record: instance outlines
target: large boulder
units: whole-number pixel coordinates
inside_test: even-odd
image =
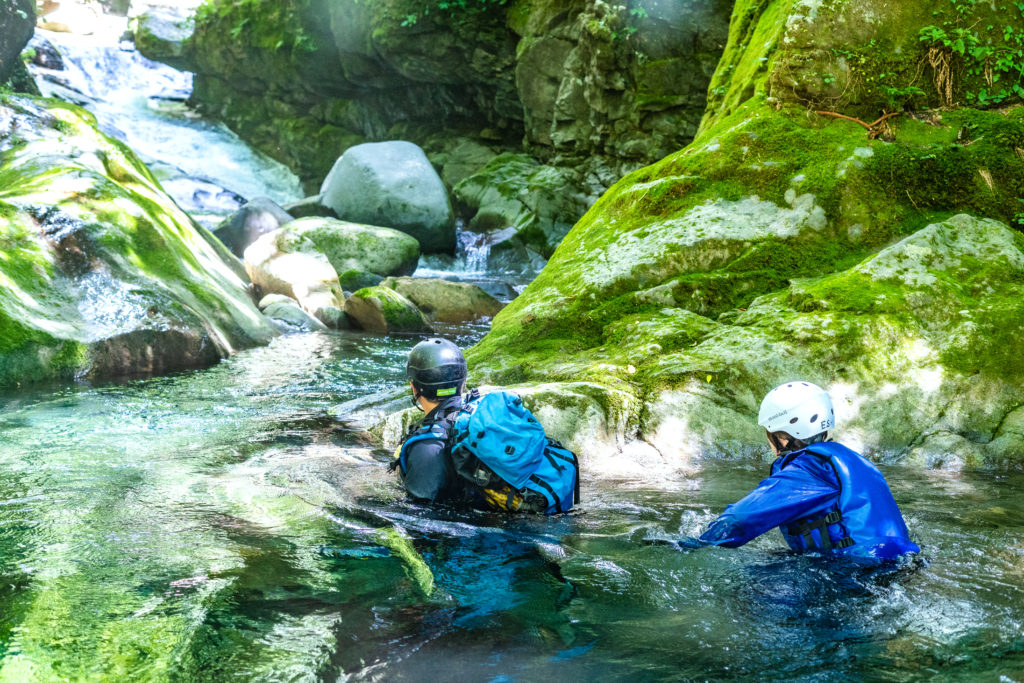
[[[14,73],[20,62],[20,54],[34,33],[36,4],[34,0],[11,0],[4,3],[3,9],[0,13],[0,84],[5,83]]]
[[[430,320],[451,323],[466,322],[494,316],[501,310],[503,304],[478,286],[470,283],[454,282],[436,278],[422,278],[402,277],[385,279],[381,284],[404,296],[419,308]]]
[[[344,305],[344,295],[338,283],[337,274],[327,257],[317,249],[312,241],[291,233],[285,229],[279,229],[264,235],[246,249],[244,257],[245,268],[252,282],[262,295],[279,294],[295,300],[309,313],[316,315],[323,309],[341,309]]]
[[[1024,27],[1024,18],[1011,13],[997,20],[990,4],[966,5],[966,18],[922,0],[893,5],[885,0],[852,3],[764,3],[742,0],[736,4],[733,35],[711,87],[711,106],[692,145],[626,177],[610,189],[571,230],[538,278],[495,318],[490,334],[467,354],[477,379],[505,385],[585,382],[634,397],[636,431],[603,447],[623,453],[632,438],[681,463],[712,454],[744,456],[767,451],[755,419],[759,399],[776,384],[802,376],[830,388],[837,402],[838,436],[874,457],[953,465],[1024,460],[1024,446],[1009,420],[1024,390],[1021,347],[1019,198],[1024,189],[1024,108],[949,108],[913,116],[883,115],[913,107],[992,98],[982,68],[953,71],[950,88],[923,87],[917,79],[931,51],[945,49],[922,38],[934,22],[962,21],[978,42],[999,49]],[[863,77],[865,67],[888,74],[883,82]],[[1019,102],[1018,94],[999,93],[1004,102]]]
[[[186,56],[187,43],[194,31],[194,16],[192,11],[179,7],[152,7],[133,18],[130,25],[136,47],[142,55],[149,59],[163,62],[179,70],[187,70],[190,63]]]
[[[92,116],[80,108],[55,102],[8,97],[0,100],[0,165],[5,179],[0,216],[0,387],[56,378],[88,377],[97,378],[165,372],[208,365],[238,349],[266,342],[277,332],[250,300],[246,286],[211,244],[217,241],[189,218],[161,189],[158,182],[126,146],[100,133]]]
[[[286,223],[291,222],[295,218],[267,197],[257,197],[248,202],[212,231],[236,256],[242,257],[246,248],[263,235],[277,229]]]
[[[431,332],[432,328],[417,307],[405,297],[391,289],[383,286],[375,286],[359,290],[346,300],[345,313],[362,329],[368,332],[384,334],[403,333],[416,333]]]
[[[364,225],[328,218],[309,217],[296,220],[284,227],[296,247],[307,249],[311,248],[325,255],[338,273],[356,269],[384,276],[411,274],[416,268],[419,257],[419,248],[415,239],[400,231],[374,225]]]
[[[349,148],[337,161],[322,184],[322,203],[335,211],[339,217],[353,222],[392,227],[412,235],[419,243],[423,252],[453,252],[455,245],[455,224],[451,205],[445,186],[422,150],[413,143],[400,141],[369,143]]]

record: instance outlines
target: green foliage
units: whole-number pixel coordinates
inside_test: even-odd
[[[420,19],[431,14],[440,15],[446,20],[458,24],[464,23],[471,16],[485,13],[497,6],[505,6],[509,0],[422,0],[422,8],[418,11],[405,14],[401,23],[403,27],[415,26]]]
[[[949,0],[950,7],[941,7],[933,11],[933,16],[945,18],[942,22],[924,27],[919,31],[919,39],[934,51],[942,51],[962,62],[967,78],[983,79],[985,87],[965,91],[964,96],[968,102],[981,106],[1000,104],[1012,100],[1024,100],[1024,32],[1009,22],[1009,15],[1006,24],[988,24],[981,27],[977,21],[967,25],[971,12],[979,0]],[[1019,1],[999,7],[1019,18],[1024,17],[1024,2]]]
[[[239,42],[255,47],[274,51],[285,50],[295,54],[309,53],[315,50],[315,43],[303,26],[300,16],[310,0],[296,0],[292,2],[267,2],[263,0],[210,0],[196,10],[196,25],[217,25],[225,28],[232,41]]]

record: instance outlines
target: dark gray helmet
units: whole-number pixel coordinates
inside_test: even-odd
[[[431,338],[417,344],[410,352],[406,368],[406,376],[425,398],[432,400],[461,393],[463,386],[468,374],[466,360],[457,345],[447,340],[439,338]]]

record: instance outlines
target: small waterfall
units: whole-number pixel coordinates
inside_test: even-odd
[[[494,241],[489,234],[464,231],[458,234],[458,242],[456,260],[463,261],[466,274],[483,274],[487,272],[488,266],[488,261]]]
[[[303,197],[300,180],[285,166],[250,148],[225,126],[204,120],[184,104],[192,91],[192,75],[148,60],[138,53],[131,43],[119,40],[125,28],[124,18],[108,17],[104,31],[88,36],[38,30],[31,44],[41,56],[30,67],[43,94],[79,104],[95,115],[102,131],[128,144],[151,168],[169,194],[195,218],[210,228],[246,201],[257,196],[266,196],[281,204]],[[61,58],[52,57],[53,49]]]

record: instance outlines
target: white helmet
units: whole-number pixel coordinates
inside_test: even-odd
[[[757,422],[770,433],[782,431],[797,439],[804,441],[835,427],[835,418],[832,402],[827,392],[818,386],[804,381],[795,381],[778,386],[767,394],[761,404]]]

